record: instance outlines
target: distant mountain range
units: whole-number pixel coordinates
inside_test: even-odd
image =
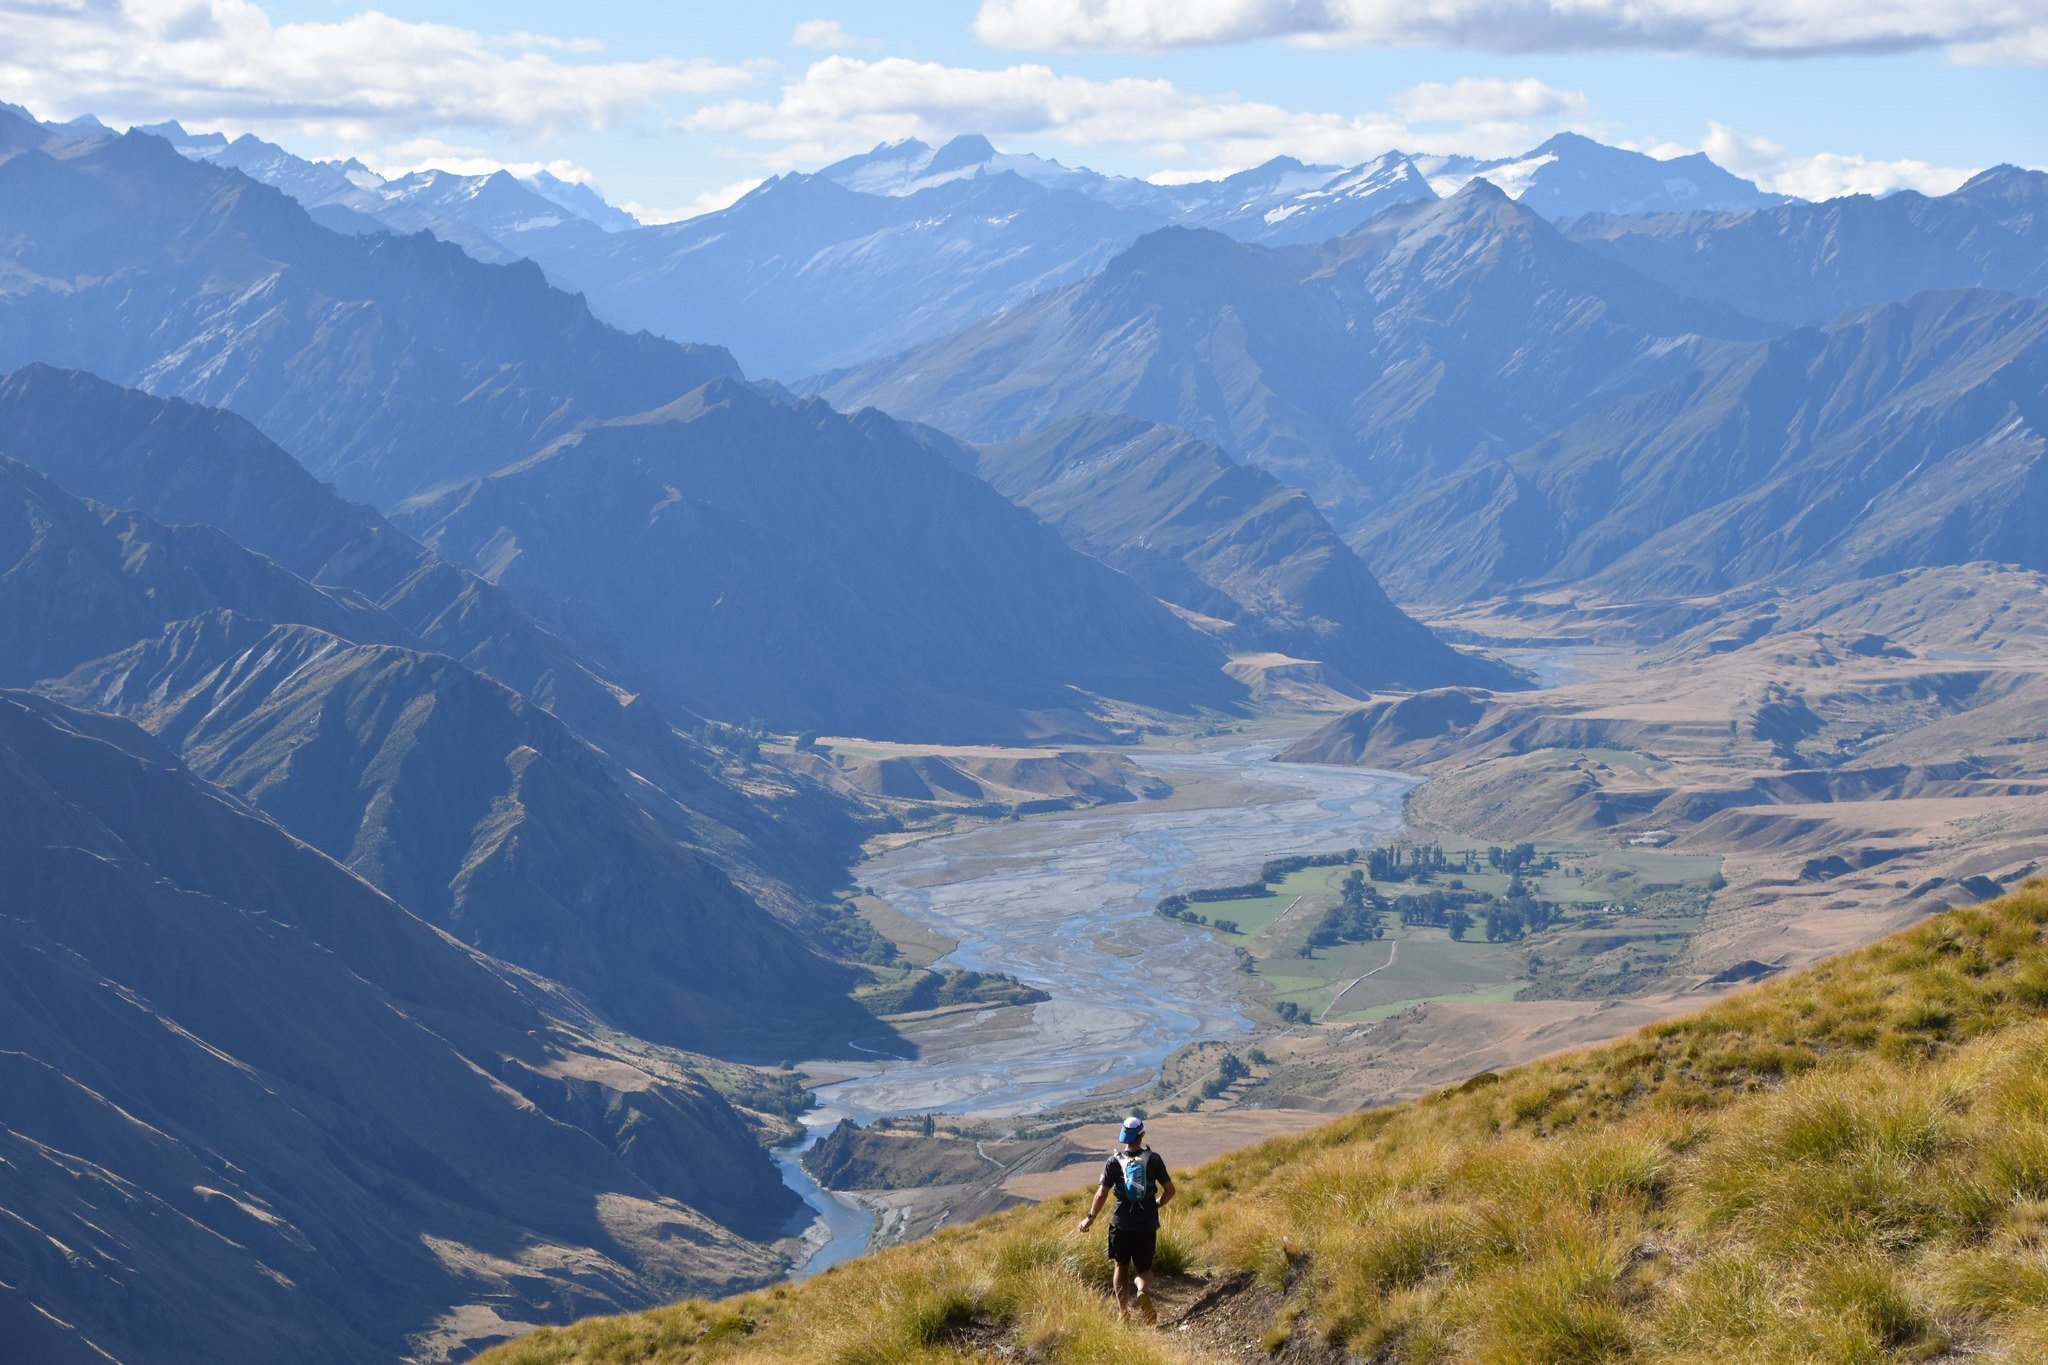
[[[978,441],[1011,441],[1101,412],[1175,424],[1304,488],[1403,599],[1441,602],[1592,576],[1627,590],[1699,591],[1785,572],[1847,574],[1984,557],[2040,566],[2041,542],[2014,529],[2040,515],[2042,417],[2035,323],[2048,225],[2048,175],[2001,167],[1936,200],[1911,194],[1725,213],[1580,219],[1554,226],[1482,179],[1443,199],[1393,207],[1345,236],[1310,247],[1266,248],[1178,228],[1148,234],[1094,276],[903,354],[804,384],[845,407],[871,404]],[[1848,306],[1822,327],[1789,328],[1786,318]]]
[[[1947,196],[1930,197],[1908,192],[1882,199],[1854,196],[1815,204],[1792,203],[1756,213],[1698,212],[1616,218],[1604,215],[1567,224],[1568,234],[1644,276],[1691,297],[1725,303],[1757,318],[1784,324],[1820,324],[1856,308],[1938,289],[1989,288],[2024,294],[2048,292],[2048,180],[2041,173],[2005,166],[1984,171]]]
[[[587,673],[659,702],[669,715],[924,739],[1106,737],[1135,723],[1131,708],[1233,707],[1243,695],[1213,640],[874,413],[850,419],[748,389],[725,351],[617,332],[545,282],[531,263],[489,267],[426,235],[353,237],[323,229],[295,202],[237,172],[178,155],[160,138],[12,123],[19,150],[0,162],[0,219],[10,273],[0,280],[0,360],[62,363],[193,400],[223,400],[340,486],[403,515],[461,565],[510,589],[524,623],[431,641],[555,706],[554,686],[588,694]],[[402,595],[414,629],[458,596],[500,609],[476,581],[436,569],[433,586],[406,587],[402,563],[347,580],[377,602]],[[613,708],[586,694],[569,720],[627,762]],[[244,514],[237,530],[317,577],[315,558]],[[1469,674],[1459,655],[1442,653],[1448,683]],[[715,396],[677,401],[717,379]],[[621,502],[592,501],[608,480]],[[618,523],[628,505],[649,521]]]
[[[1124,413],[1183,427],[1307,490],[1343,526],[1407,481],[1463,462],[1475,449],[1515,449],[1575,412],[1605,385],[1676,362],[1656,346],[1663,338],[1757,338],[1772,330],[1727,308],[1688,301],[1581,247],[1482,179],[1446,199],[1417,201],[1385,212],[1350,234],[1315,246],[1260,248],[1207,230],[1165,229],[1145,236],[1093,278],[1038,296],[1026,304],[920,348],[804,385],[842,406],[872,405],[980,441],[1011,440],[1043,425],[1094,412]]]
[[[350,495],[385,501],[496,469],[586,419],[644,410],[737,367],[725,351],[618,332],[593,318],[580,300],[552,288],[530,262],[494,268],[424,234],[353,236],[323,229],[296,201],[239,173],[181,157],[160,137],[41,128],[0,110],[0,138],[19,149],[0,163],[0,229],[9,271],[0,284],[0,370],[39,360],[237,410]]]
[[[1714,165],[1702,154],[1664,160],[1564,133],[1523,155],[1493,160],[1390,152],[1358,166],[1312,165],[1285,156],[1222,179],[1168,185],[1074,168],[1035,155],[998,152],[985,137],[965,134],[937,147],[910,138],[811,172],[776,176],[729,208],[671,225],[640,227],[587,189],[542,176],[415,174],[387,181],[354,162],[311,162],[255,138],[195,135],[172,123],[147,126],[189,156],[236,168],[299,199],[325,225],[346,231],[429,231],[487,261],[532,258],[561,286],[584,294],[599,317],[681,340],[716,340],[752,371],[787,380],[889,354],[997,313],[1047,288],[1085,278],[1146,232],[1168,225],[1213,229],[1239,240],[1272,244],[1315,242],[1338,236],[1397,205],[1447,196],[1482,175],[1543,217],[1762,208],[1787,202]]]

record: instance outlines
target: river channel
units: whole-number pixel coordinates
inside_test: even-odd
[[[1080,1099],[1134,1093],[1152,1084],[1165,1057],[1190,1042],[1231,1036],[1251,1028],[1238,1005],[1234,954],[1207,934],[1158,916],[1155,902],[1178,889],[1244,881],[1269,857],[1371,845],[1399,832],[1403,800],[1415,779],[1360,768],[1274,763],[1275,743],[1239,745],[1194,752],[1132,752],[1132,762],[1175,788],[1174,797],[988,823],[891,849],[856,868],[857,880],[902,912],[958,942],[941,967],[1005,972],[1051,995],[1014,1026],[993,1031],[975,1016],[919,1037],[915,1057],[883,1055],[897,1045],[884,1036],[849,1041],[877,1057],[858,1074],[819,1088],[806,1145],[837,1122],[904,1114],[1027,1115]],[[816,1186],[791,1148],[777,1155],[785,1181],[819,1211],[810,1240],[823,1243],[800,1273],[815,1273],[864,1249],[867,1211]]]

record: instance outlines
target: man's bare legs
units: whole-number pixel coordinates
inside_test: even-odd
[[[1128,1262],[1118,1261],[1113,1263],[1113,1288],[1120,1314],[1128,1314],[1132,1290],[1132,1278]],[[1142,1277],[1137,1277],[1139,1286],[1143,1285]]]

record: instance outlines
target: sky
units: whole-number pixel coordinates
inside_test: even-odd
[[[310,157],[356,156],[378,171],[540,169],[587,182],[652,222],[720,207],[769,175],[812,168],[891,139],[983,132],[1002,150],[1034,152],[1108,172],[1175,181],[1237,170],[1279,155],[1350,164],[1391,149],[1507,156],[1566,129],[1664,156],[1699,150],[1766,187],[1811,198],[1909,188],[1939,193],[1999,161],[2048,168],[2048,0],[967,0],[534,3],[529,0],[409,0],[375,8],[334,0],[0,0],[0,97],[50,120],[92,114],[117,127],[175,118],[192,131],[252,132]]]

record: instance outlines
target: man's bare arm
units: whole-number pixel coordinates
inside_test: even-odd
[[[1106,1201],[1109,1191],[1108,1186],[1099,1184],[1096,1188],[1092,1204],[1086,1216],[1080,1221],[1079,1230],[1085,1232],[1089,1230],[1094,1220]]]
[[[1157,1207],[1162,1209],[1173,1200],[1176,1194],[1176,1188],[1169,1175],[1161,1180],[1161,1193],[1157,1200]]]

